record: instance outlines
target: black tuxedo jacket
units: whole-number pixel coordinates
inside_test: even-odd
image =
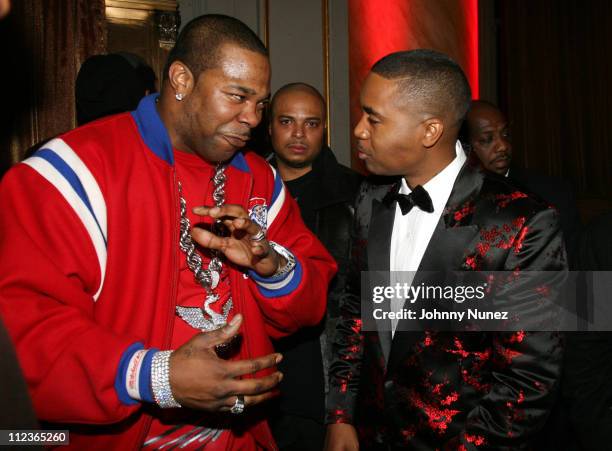
[[[351,267],[342,305],[342,319],[336,331],[334,348],[335,358],[331,365],[327,423],[352,423],[357,427],[362,449],[450,449],[521,448],[527,446],[546,419],[558,385],[563,347],[562,337],[554,333],[404,332],[400,323],[393,339],[390,332],[362,331],[360,296],[360,271],[389,271],[390,247],[396,204],[382,202],[389,190],[399,189],[398,185],[380,185],[364,183],[358,197],[352,239]],[[426,270],[489,271],[566,271],[567,264],[556,211],[517,189],[505,178],[486,174],[466,163],[456,181],[446,206],[419,267],[419,273]]]

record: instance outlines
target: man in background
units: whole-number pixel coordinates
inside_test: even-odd
[[[273,418],[272,429],[280,449],[289,450],[322,450],[325,435],[324,418],[324,403],[331,352],[329,342],[339,316],[339,297],[346,278],[349,249],[349,234],[353,211],[352,203],[361,180],[360,175],[338,163],[332,151],[324,144],[326,116],[325,102],[321,94],[313,87],[304,83],[293,83],[281,87],[272,98],[269,131],[274,154],[271,162],[278,170],[291,196],[296,200],[305,224],[322,242],[338,263],[339,270],[337,276],[332,280],[327,293],[327,315],[325,320],[316,326],[303,329],[295,334],[276,342],[275,348],[285,356],[279,367],[285,376],[280,385],[281,396],[278,403],[279,411]]]
[[[573,190],[569,183],[559,178],[538,174],[512,164],[513,151],[510,136],[509,125],[506,116],[494,105],[484,100],[477,100],[472,102],[470,109],[467,115],[464,130],[467,142],[471,150],[470,154],[473,161],[479,162],[485,169],[501,176],[507,177],[515,184],[535,194],[558,209],[560,216],[560,222],[568,253],[568,258],[571,265],[575,257],[580,228],[580,219]]]
[[[78,72],[75,84],[75,95],[77,118],[77,122],[79,126],[103,117],[127,111],[135,110],[140,100],[149,93],[149,89],[131,62],[124,56],[120,54],[108,54],[104,55],[94,55],[85,60]]]

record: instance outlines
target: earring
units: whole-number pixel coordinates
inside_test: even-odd
[[[184,97],[184,94],[180,93],[176,93],[175,96],[176,100],[178,101],[182,101]]]

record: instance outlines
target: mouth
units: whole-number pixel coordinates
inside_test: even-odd
[[[510,158],[507,154],[503,156],[495,158],[492,162],[492,165],[498,167],[504,167],[508,166],[510,162]]]
[[[307,150],[307,146],[303,144],[295,143],[287,146],[288,148],[297,153],[303,153]]]
[[[357,157],[362,160],[368,159],[370,155],[365,152],[364,151],[362,147],[358,145],[357,148]]]
[[[226,134],[222,135],[225,140],[229,142],[232,146],[239,148],[244,146],[247,142],[249,138],[248,136],[242,135],[235,135]]]

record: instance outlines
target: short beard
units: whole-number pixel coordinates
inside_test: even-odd
[[[280,154],[276,153],[275,155],[278,160],[283,163],[284,166],[294,169],[301,169],[309,167],[311,167],[316,157],[310,160],[300,161],[290,161],[283,158]]]

